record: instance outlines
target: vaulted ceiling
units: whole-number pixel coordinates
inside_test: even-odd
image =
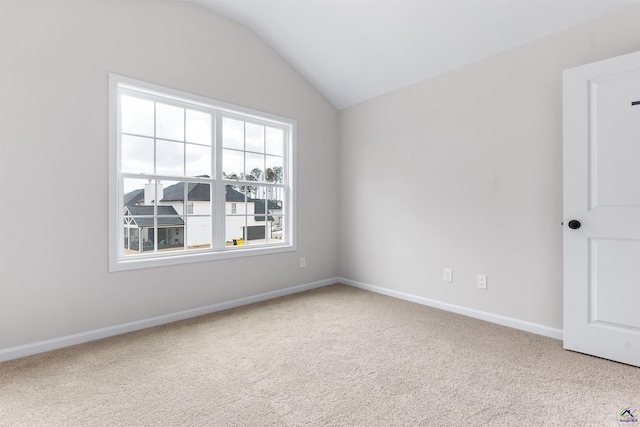
[[[640,0],[191,0],[250,28],[275,50],[312,84],[336,107],[341,109],[448,71],[640,2]]]

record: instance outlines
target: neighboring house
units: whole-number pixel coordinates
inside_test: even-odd
[[[124,243],[125,249],[141,252],[154,249],[154,222],[153,218],[145,217],[139,215],[153,215],[153,206],[147,206],[131,205],[125,207],[124,221],[125,223],[124,229],[125,237]],[[175,215],[170,217],[158,216],[158,249],[164,249],[174,247],[183,247],[184,237],[184,223],[181,217],[174,216],[178,214],[172,206],[158,206],[158,215]]]
[[[267,208],[267,214],[270,214],[267,218],[268,221],[272,221],[272,225],[282,225],[282,212],[283,208],[280,202],[273,200],[266,200]],[[265,200],[255,200],[255,213],[265,213]],[[265,216],[256,216],[256,221],[265,221]]]
[[[179,182],[166,188],[159,182],[157,191],[164,196],[158,203],[158,249],[183,247],[185,223],[182,216],[187,215],[187,244],[191,247],[209,247],[211,243],[210,225],[211,219],[210,189],[207,183],[188,183],[186,202],[185,206],[184,182]],[[246,197],[240,192],[227,185],[226,194],[225,219],[225,240],[229,244],[238,240],[260,240],[271,234],[271,225],[282,223],[282,209],[281,202],[270,200],[262,200]],[[143,189],[135,189],[124,196],[125,248],[136,251],[152,250],[154,245],[153,218],[143,217],[135,217],[141,215],[153,215],[155,188],[153,183],[148,182]]]
[[[163,193],[164,197],[158,203],[159,206],[170,206],[177,212],[182,215],[203,215],[187,217],[187,243],[190,248],[205,247],[210,247],[211,243],[211,217],[210,194],[210,188],[209,184],[197,183],[188,183],[186,206],[185,203],[185,197],[184,182],[179,182],[164,189]],[[159,193],[162,191],[161,184],[157,184],[161,187]]]

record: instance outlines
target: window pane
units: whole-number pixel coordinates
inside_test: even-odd
[[[207,183],[194,183],[192,182],[188,184],[187,202],[193,206],[191,214],[196,215],[211,215],[211,186]]]
[[[225,208],[226,215],[231,213],[236,214],[245,214],[246,210],[244,205],[246,200],[245,193],[245,188],[242,186],[231,185],[227,185],[225,189],[226,210]],[[234,205],[237,210],[232,211]]]
[[[264,153],[265,148],[264,137],[264,126],[254,124],[250,123],[246,123],[246,145],[245,150],[255,152]]]
[[[184,141],[184,108],[174,106],[160,103],[156,103],[156,137],[175,140]]]
[[[250,153],[246,153],[246,166],[245,175],[247,180],[256,181],[264,181],[264,170],[265,156],[261,154]]]
[[[184,250],[184,225],[176,224],[184,220],[181,218],[158,218],[159,225],[163,222],[172,223],[176,223],[158,227],[158,250],[163,252],[180,250]]]
[[[226,246],[235,246],[242,245],[245,239],[244,235],[244,231],[246,227],[246,216],[239,216],[227,215],[225,218],[225,242]]]
[[[274,218],[270,214],[270,207],[266,196],[269,188],[262,186],[255,186],[255,195],[253,199],[247,202],[248,213],[252,213],[253,215],[247,217],[247,240],[252,244],[264,244],[269,236],[270,225]]]
[[[225,149],[223,152],[223,177],[233,179],[240,179],[244,178],[244,153],[240,151],[230,150]]]
[[[270,241],[277,243],[284,240],[284,228],[285,222],[284,217],[280,216],[275,218],[274,222],[272,222],[270,234]]]
[[[141,137],[125,135],[122,135],[122,171],[126,173],[141,173],[154,174],[154,150],[153,139]]]
[[[152,101],[126,95],[121,95],[121,126],[122,132],[154,137],[154,102]]]
[[[222,129],[223,146],[226,148],[233,148],[241,150],[244,150],[244,122],[227,118],[223,118]]]
[[[162,252],[177,251],[184,249],[184,226],[177,225],[172,227],[166,227],[158,228],[158,250],[161,250]]]
[[[158,226],[160,231],[160,228],[184,228],[184,217],[175,216],[158,216],[157,221]],[[171,211],[175,213],[176,212],[172,208],[166,209],[159,207],[158,213],[160,214]],[[163,244],[166,245],[167,243],[167,239],[163,231],[162,236]],[[174,241],[171,239],[170,243]]]
[[[275,155],[284,156],[284,133],[282,129],[272,128],[268,127],[266,130],[266,153]]]
[[[277,187],[266,187],[266,196],[269,203],[269,210],[275,209],[282,210],[283,203],[280,199],[282,191],[282,189]]]
[[[142,250],[140,238],[140,230],[137,226],[133,225],[134,226],[125,226],[124,231],[124,255],[134,255],[139,254]]]
[[[211,169],[211,148],[207,147],[189,144],[186,144],[186,176],[204,176],[211,177],[212,174]]]
[[[207,145],[211,145],[212,135],[212,118],[211,114],[187,109],[186,112],[186,141],[196,143]]]
[[[139,205],[145,204],[145,184],[149,183],[151,180],[143,179],[124,179],[124,194],[123,207]],[[150,199],[153,200],[153,197]]]
[[[267,242],[267,235],[268,237],[266,226],[264,223],[256,225],[248,225],[246,233],[246,240],[245,244],[251,245],[264,244]],[[251,219],[248,217],[248,224],[251,224]]]
[[[157,146],[157,155],[156,174],[175,175],[181,176],[184,175],[184,144],[169,141],[157,140],[156,144]]]
[[[283,158],[274,156],[266,156],[266,164],[265,181],[269,182],[282,183],[283,181]]]
[[[159,200],[159,205],[164,206],[158,212],[159,215],[185,215],[185,210],[184,201],[186,197],[185,182],[181,181],[163,181],[157,183],[157,188]]]
[[[211,217],[187,217],[187,241],[188,249],[196,249],[211,248]]]
[[[139,234],[139,238],[138,245],[136,249],[139,252],[144,252],[155,251],[154,238],[155,234],[154,233],[154,219],[147,217],[134,217],[134,226],[138,228]]]
[[[270,201],[279,208],[274,208],[274,215],[279,216],[283,215],[285,212],[285,208],[286,202],[284,199],[284,189],[280,188],[273,188]],[[276,220],[277,222],[277,217]]]
[[[264,187],[257,187],[257,197],[253,199],[254,207],[253,211],[254,215],[254,221],[264,223],[266,219],[267,221],[272,220],[271,216],[269,215],[269,211],[267,201],[265,198],[266,188]]]
[[[258,187],[254,185],[249,185],[247,186],[246,187],[246,193],[248,198],[251,199],[259,197],[257,193]]]

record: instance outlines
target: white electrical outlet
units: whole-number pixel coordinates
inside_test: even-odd
[[[478,274],[477,277],[477,288],[478,288],[486,290],[487,288],[487,276],[485,275]]]
[[[304,268],[306,265],[306,258],[302,257],[300,259],[300,268]]]
[[[452,282],[453,280],[452,274],[452,269],[448,268],[445,268],[443,271],[443,280],[446,282]]]

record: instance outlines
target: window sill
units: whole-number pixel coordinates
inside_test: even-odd
[[[158,254],[158,253],[125,257],[110,260],[109,267],[109,271],[113,272],[174,265],[181,264],[239,258],[250,256],[266,255],[296,251],[295,245],[288,243],[283,243],[275,245],[250,247],[246,245],[235,247],[228,247],[222,250],[218,251],[189,252]]]

